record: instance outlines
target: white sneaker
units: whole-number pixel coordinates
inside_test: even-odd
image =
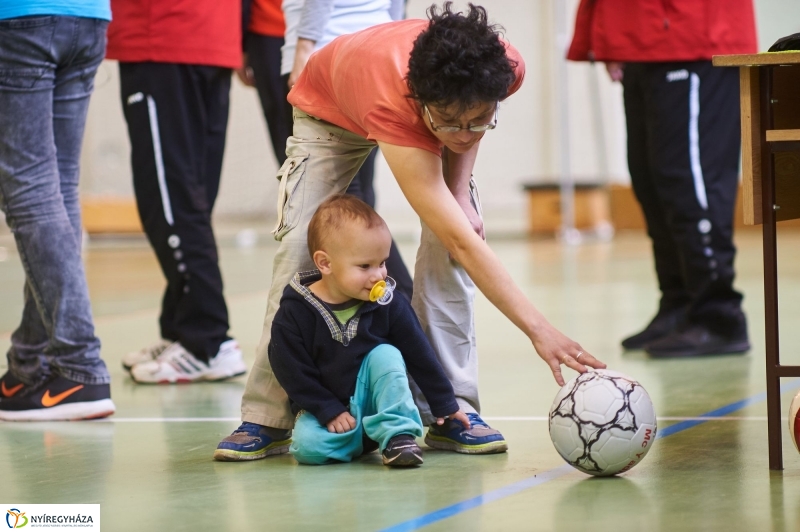
[[[157,342],[138,351],[127,353],[122,358],[122,366],[129,371],[135,365],[140,363],[154,360],[166,349],[174,342],[164,339],[162,339]]]
[[[173,343],[159,355],[157,359],[140,363],[133,366],[130,371],[132,378],[139,383],[156,383],[160,384],[183,383],[189,383],[201,381],[217,381],[241,375],[245,373],[247,369],[242,357],[242,353],[237,342],[232,339],[221,344],[219,352],[207,363],[201,361],[189,352],[178,342]]]

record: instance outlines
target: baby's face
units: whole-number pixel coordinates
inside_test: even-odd
[[[328,286],[331,291],[347,298],[368,301],[370,292],[375,283],[386,278],[386,263],[391,247],[391,237],[386,227],[375,227],[368,229],[360,222],[353,222],[345,225],[337,234],[333,235],[328,246],[331,272],[327,280]]]

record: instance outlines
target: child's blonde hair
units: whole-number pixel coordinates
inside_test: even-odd
[[[313,216],[308,227],[307,243],[310,256],[313,258],[314,253],[322,249],[329,236],[342,228],[345,223],[356,221],[363,223],[366,228],[383,227],[388,229],[385,222],[371,206],[355,196],[346,194],[339,194],[328,198],[321,204]]]

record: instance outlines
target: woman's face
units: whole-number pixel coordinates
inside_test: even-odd
[[[423,121],[431,132],[450,150],[455,153],[465,153],[478,143],[486,132],[473,132],[466,128],[471,126],[482,125],[493,122],[498,104],[493,102],[480,102],[464,110],[457,103],[444,107],[433,104],[423,106],[422,112],[423,116]],[[443,126],[454,126],[464,128],[455,132],[436,131]]]

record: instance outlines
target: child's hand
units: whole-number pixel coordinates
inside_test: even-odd
[[[471,424],[467,416],[461,409],[452,414],[447,417],[459,421],[463,425],[465,429],[471,429]],[[437,418],[436,423],[438,425],[443,425],[445,418]]]
[[[329,432],[334,433],[344,433],[356,428],[356,420],[349,412],[345,411],[334,418],[326,425]]]

